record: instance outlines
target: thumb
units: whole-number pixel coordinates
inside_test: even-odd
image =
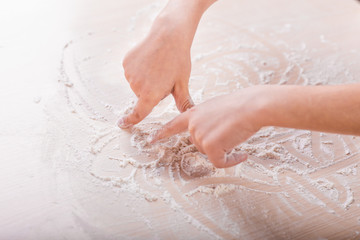
[[[185,86],[182,84],[175,84],[172,94],[175,100],[176,104],[177,107],[180,112],[184,112],[188,109],[194,106],[194,104],[190,95],[189,92],[187,84]]]
[[[152,101],[148,101],[143,98],[139,98],[139,99],[134,108],[132,112],[126,116],[123,117],[118,120],[117,125],[121,128],[125,129],[130,127],[138,123],[144,119],[152,110],[155,105]]]

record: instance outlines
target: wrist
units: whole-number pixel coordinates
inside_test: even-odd
[[[151,32],[152,34],[156,34],[164,38],[166,38],[170,40],[186,42],[187,44],[191,44],[193,38],[195,33],[193,35],[191,31],[190,32],[190,27],[187,26],[189,25],[177,17],[171,14],[166,12],[167,13],[162,13],[157,16],[151,28]]]
[[[259,105],[258,109],[261,123],[262,127],[266,126],[289,127],[294,127],[294,123],[298,121],[302,117],[302,121],[306,121],[306,114],[302,114],[304,104],[308,99],[303,95],[308,91],[304,91],[304,87],[300,86],[292,86],[266,85],[261,87],[261,89],[258,94],[258,105]],[[305,106],[311,105],[310,103],[306,103]]]
[[[251,87],[242,90],[236,93],[237,102],[241,103],[237,107],[238,118],[241,119],[247,116],[247,120],[252,123],[254,132],[263,127],[269,126],[273,126],[275,121],[276,114],[274,114],[276,111],[276,103],[277,99],[276,96],[279,86],[269,85],[259,85]],[[246,114],[243,113],[246,112]]]
[[[165,38],[176,41],[182,45],[186,46],[186,48],[190,49],[197,27],[202,15],[211,4],[215,2],[215,0],[170,0],[164,9],[160,13],[155,20],[152,27],[151,32],[160,35]]]
[[[178,50],[184,52],[190,53],[191,43],[192,45],[192,40],[191,36],[187,36],[186,31],[183,31],[181,26],[180,26],[169,17],[167,16],[158,16],[154,22],[149,33],[147,37],[147,42],[151,42],[153,41],[159,43],[161,47],[170,51]]]

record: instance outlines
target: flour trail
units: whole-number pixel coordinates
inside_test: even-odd
[[[187,132],[153,144],[146,141],[150,135],[178,114],[174,101],[170,97],[163,100],[143,122],[128,130],[122,130],[116,127],[116,122],[119,117],[129,112],[136,99],[123,76],[120,66],[121,58],[130,40],[125,38],[143,26],[148,16],[152,16],[162,5],[153,4],[140,11],[131,21],[131,26],[123,31],[119,28],[109,32],[97,32],[69,42],[64,46],[63,57],[60,63],[59,94],[48,111],[53,136],[58,136],[55,148],[51,148],[48,155],[58,156],[54,162],[59,179],[66,179],[66,187],[77,216],[88,219],[94,226],[117,236],[128,237],[121,224],[124,218],[143,223],[148,234],[157,233],[163,238],[176,235],[177,227],[187,230],[190,239],[193,235],[211,239],[234,239],[245,238],[255,231],[258,238],[278,238],[278,234],[269,236],[263,233],[285,232],[285,238],[298,238],[299,231],[313,226],[314,222],[328,226],[328,232],[319,232],[319,236],[331,236],[340,220],[351,229],[358,229],[360,186],[358,177],[360,154],[360,139],[356,137],[271,127],[263,128],[246,142],[235,147],[234,152],[248,152],[249,159],[233,168],[217,170],[202,153],[189,141]],[[353,79],[341,61],[332,54],[321,61],[314,51],[304,42],[291,42],[292,25],[276,26],[271,34],[258,28],[243,28],[222,20],[210,18],[210,24],[203,25],[193,49],[193,66],[190,81],[190,92],[197,104],[215,96],[258,84],[299,84],[303,85],[336,84],[340,77],[347,76],[350,83]],[[282,229],[284,220],[299,223],[291,229]],[[167,220],[171,228],[164,230],[157,222]],[[314,69],[326,69],[325,65],[331,66],[331,71],[321,71],[317,75]],[[309,217],[308,209],[317,209],[317,215]],[[208,38],[216,33],[218,38]]]

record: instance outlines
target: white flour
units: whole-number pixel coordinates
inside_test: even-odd
[[[130,206],[140,204],[138,211],[143,212],[146,226],[155,232],[156,224],[146,206],[161,210],[168,208],[175,217],[168,222],[175,229],[178,222],[184,221],[205,237],[216,239],[240,238],[246,236],[245,228],[261,221],[272,231],[280,228],[277,219],[283,219],[287,214],[297,220],[306,216],[304,209],[316,209],[327,217],[342,216],[349,225],[358,223],[358,219],[349,213],[357,210],[358,192],[357,178],[360,138],[298,130],[269,127],[262,129],[247,141],[236,147],[234,151],[246,152],[250,155],[247,161],[229,169],[217,169],[189,142],[187,132],[153,144],[146,142],[147,137],[177,114],[176,106],[171,98],[164,99],[144,121],[126,132],[114,126],[117,119],[131,110],[129,99],[134,99],[123,78],[118,80],[120,74],[111,63],[121,61],[116,54],[120,47],[114,43],[95,52],[85,44],[101,41],[101,33],[92,33],[80,39],[71,41],[65,45],[60,66],[60,92],[57,106],[48,112],[67,143],[66,156],[55,164],[63,169],[69,169],[69,179],[82,179],[84,186],[75,188],[79,199],[98,191],[113,191],[128,197],[121,200]],[[196,104],[217,95],[229,93],[237,89],[259,84],[300,84],[304,85],[337,84],[341,76],[348,76],[348,83],[353,81],[351,74],[337,57],[332,55],[319,59],[309,44],[302,42],[288,43],[286,39],[293,30],[294,24],[278,25],[272,34],[261,33],[261,29],[235,28],[220,21],[214,21],[204,27],[200,35],[214,31],[226,33],[224,38],[201,44],[195,41],[193,59],[193,68],[190,80],[190,90]],[[140,11],[131,21],[128,32],[134,32],[150,11],[152,17],[162,4],[152,4]],[[79,208],[89,209],[96,208],[96,202],[83,204],[79,201]],[[121,32],[120,27],[107,33],[106,39],[110,39]],[[320,37],[321,43],[329,43],[326,37]],[[288,230],[287,237],[292,238],[296,234]],[[251,200],[264,199],[263,205]],[[318,71],[329,65],[328,71]],[[216,217],[225,224],[217,224]],[[91,210],[83,210],[89,214]],[[256,212],[264,212],[261,216]]]

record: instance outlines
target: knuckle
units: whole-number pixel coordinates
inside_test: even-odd
[[[204,150],[204,151],[208,152],[214,149],[215,146],[216,148],[215,142],[210,139],[202,139],[201,144],[202,142],[202,146]]]
[[[187,98],[184,102],[177,106],[178,108],[181,112],[185,112],[187,110],[192,108],[193,107],[193,103],[192,103],[191,99]]]

